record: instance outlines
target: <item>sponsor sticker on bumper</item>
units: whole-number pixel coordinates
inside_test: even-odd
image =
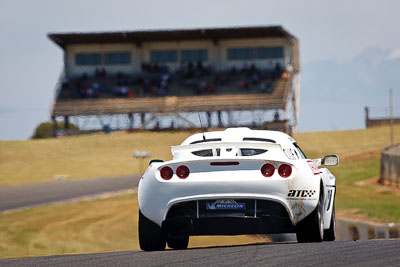
[[[246,208],[246,203],[237,203],[236,201],[232,200],[217,200],[219,201],[211,202],[207,202],[206,205],[206,209],[209,210],[245,210]]]

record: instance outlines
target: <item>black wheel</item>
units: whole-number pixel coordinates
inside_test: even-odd
[[[336,237],[336,230],[335,213],[335,205],[333,204],[332,216],[331,217],[330,228],[324,231],[324,241],[334,241]]]
[[[142,214],[139,209],[139,226],[138,224],[139,232],[139,242],[141,250],[150,251],[164,250],[166,245],[166,241],[165,234],[162,230],[158,225],[151,221]]]
[[[321,195],[317,206],[313,212],[300,222],[296,226],[296,235],[298,243],[313,242],[319,242],[323,241],[324,237],[323,220],[323,212],[322,197]]]
[[[189,237],[188,235],[180,236],[169,236],[168,234],[167,241],[168,247],[175,249],[186,249],[188,246],[189,241]]]

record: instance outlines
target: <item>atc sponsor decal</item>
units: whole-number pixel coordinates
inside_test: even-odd
[[[246,203],[238,203],[234,200],[218,200],[214,202],[207,202],[206,205],[206,209],[209,210],[245,210],[246,208]]]
[[[316,199],[316,190],[289,190],[287,197],[288,200],[312,200]]]

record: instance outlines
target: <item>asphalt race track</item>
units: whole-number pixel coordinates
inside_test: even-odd
[[[42,183],[14,186],[8,186],[0,187],[0,212],[7,210],[36,206],[51,203],[64,201],[87,196],[96,195],[108,192],[112,192],[132,189],[136,188],[141,176],[138,175],[134,176],[129,176],[109,178],[103,178],[83,180],[66,180]]]
[[[268,243],[247,245],[203,248],[195,248],[184,250],[168,250],[160,252],[145,252],[139,251],[76,255],[49,256],[45,257],[10,259],[0,260],[0,266],[400,266],[400,240],[371,240],[367,241],[349,241],[314,243],[301,244],[295,243]]]

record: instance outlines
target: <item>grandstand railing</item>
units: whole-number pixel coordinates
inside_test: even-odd
[[[84,100],[62,101],[56,102],[53,108],[52,115],[57,116],[97,115],[106,114],[150,113],[186,112],[207,111],[239,110],[260,109],[284,109],[285,103],[282,97],[277,98],[267,95],[251,94],[245,95],[211,95],[183,97],[173,97],[139,98],[128,99],[124,98]]]

